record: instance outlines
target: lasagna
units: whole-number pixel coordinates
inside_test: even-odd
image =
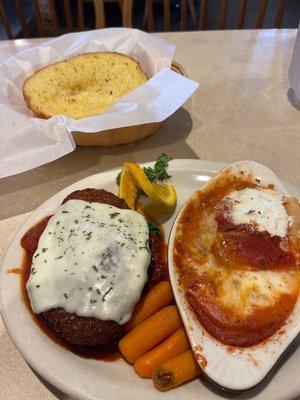
[[[260,181],[242,171],[236,174],[227,170],[203,189],[196,192],[183,209],[177,227],[173,253],[174,264],[179,276],[179,283],[194,314],[208,333],[224,344],[234,346],[251,346],[261,343],[282,327],[292,311],[298,296],[298,280],[300,241],[296,228],[297,223],[289,200],[280,194],[273,185],[263,186]]]

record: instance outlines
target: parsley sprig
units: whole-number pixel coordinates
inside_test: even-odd
[[[169,163],[172,159],[168,154],[162,153],[157,159],[155,163],[154,167],[144,167],[143,169],[148,178],[151,182],[163,181],[168,180],[171,176],[168,174],[167,169],[169,165]],[[120,183],[121,175],[121,171],[117,176],[116,181],[117,185],[121,184]]]
[[[149,222],[148,221],[148,225],[150,234],[151,234],[155,236],[159,236],[160,235],[160,231],[158,222],[154,220]]]
[[[167,155],[163,152],[157,159],[155,163],[154,168],[150,167],[144,167],[144,171],[151,182],[154,182],[168,180],[171,176],[167,173],[167,169],[169,165],[169,161],[171,161],[171,157]]]

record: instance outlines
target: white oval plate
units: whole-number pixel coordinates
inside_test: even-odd
[[[195,316],[188,303],[179,283],[178,271],[173,264],[173,250],[174,240],[176,236],[177,222],[189,201],[187,201],[178,214],[175,221],[170,235],[168,256],[170,277],[177,304],[184,322],[191,343],[198,360],[204,372],[208,377],[221,386],[227,389],[239,391],[248,389],[260,383],[272,368],[281,355],[293,341],[300,331],[300,297],[298,300],[292,312],[289,316],[284,326],[284,332],[281,334],[276,333],[263,343],[258,345],[244,348],[233,348],[229,352],[227,346],[223,345],[213,337],[206,332]],[[290,194],[276,175],[270,170],[261,164],[251,161],[240,161],[226,167],[224,171],[229,171],[234,175],[238,176],[240,171],[242,171],[253,176],[253,178],[258,178],[263,185],[273,184],[280,193],[285,196],[289,196]],[[204,186],[209,188],[215,181],[218,182],[219,174]],[[202,360],[205,359],[204,366]]]
[[[32,213],[16,233],[4,257],[0,278],[1,286],[1,312],[5,326],[17,348],[33,369],[54,386],[74,398],[90,400],[164,400],[197,400],[201,399],[212,400],[230,398],[234,396],[218,389],[208,382],[206,378],[202,377],[172,391],[164,393],[158,392],[153,386],[151,381],[139,378],[130,366],[123,361],[111,362],[104,362],[80,358],[55,344],[35,325],[23,303],[20,291],[19,276],[12,274],[7,274],[7,270],[20,264],[22,257],[22,250],[20,246],[20,240],[24,233],[37,221],[48,214],[54,211],[66,195],[75,190],[90,187],[104,188],[116,193],[117,188],[115,184],[116,171],[110,171],[88,177],[68,187],[52,197]],[[300,358],[299,339],[285,358],[269,377],[257,388],[241,394],[234,394],[235,399],[278,400],[290,400],[299,398],[300,392],[299,368]],[[223,168],[226,164],[196,160],[173,160],[170,165],[170,172],[173,177],[173,182],[176,187],[178,198],[177,208],[173,216],[165,225],[166,236],[168,235],[177,213],[194,191],[200,187]],[[292,185],[286,185],[290,193],[296,197],[300,197],[300,191]]]

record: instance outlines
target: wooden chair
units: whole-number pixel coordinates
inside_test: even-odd
[[[76,30],[85,30],[85,25],[84,2],[93,2],[95,13],[95,28],[101,28],[105,27],[105,22],[104,1],[118,1],[121,9],[123,26],[128,27],[132,27],[132,12],[133,0],[77,0],[77,9],[78,17]],[[59,28],[58,23],[57,11],[54,0],[48,0],[46,1],[49,17],[45,22],[45,16],[42,12],[41,2],[38,0],[31,0],[34,11],[34,18],[36,25],[38,36],[42,37],[45,36],[46,31],[45,27],[46,23],[50,27],[50,34],[56,36],[62,33]],[[18,20],[22,29],[22,37],[30,37],[30,31],[28,23],[25,18],[24,11],[21,0],[12,0],[16,8]],[[71,32],[75,30],[73,24],[70,0],[62,0],[63,16],[67,32]],[[0,0],[0,20],[2,23],[9,39],[13,39],[13,34],[7,14],[2,0]]]
[[[268,0],[260,0],[259,9],[255,27],[257,29],[263,28],[266,13],[268,5]],[[229,0],[221,0],[220,8],[219,21],[219,29],[225,29],[229,3]],[[282,23],[283,16],[286,8],[287,0],[279,0],[279,2],[274,23],[274,28],[280,28]],[[237,24],[237,29],[243,29],[244,25],[247,9],[248,0],[240,0],[239,14]],[[207,10],[207,0],[201,1],[203,10],[201,10],[200,15],[200,29],[205,29],[205,25],[207,16],[206,12]]]
[[[195,26],[196,14],[194,0],[180,0],[180,30],[186,30],[187,25],[188,11],[190,12],[193,23]],[[230,0],[220,0],[219,19],[217,29],[225,29],[230,4]],[[155,27],[153,9],[153,0],[146,0],[145,11],[145,17],[147,29],[149,31],[153,31]],[[255,27],[257,29],[263,28],[266,13],[269,0],[260,0],[257,20]],[[202,30],[206,28],[208,7],[208,0],[200,0],[200,14],[198,28]],[[287,0],[279,0],[278,6],[274,23],[274,28],[280,28],[282,23],[283,16],[286,8]],[[237,23],[237,28],[241,30],[244,26],[247,9],[248,0],[240,0],[239,9],[239,13]],[[167,31],[171,29],[171,21],[170,0],[163,0],[164,30]]]
[[[188,12],[190,12],[194,27],[196,27],[197,21],[196,11],[194,3],[194,0],[180,0],[180,30],[186,30],[187,24]],[[144,25],[146,25],[148,31],[150,32],[154,31],[155,27],[154,16],[153,4],[153,0],[146,0],[145,6],[144,21]],[[165,31],[171,31],[171,0],[163,0],[163,15],[164,23],[163,21]]]
[[[132,27],[132,16],[133,0],[94,0],[95,11],[96,21],[96,27],[99,28],[104,28],[105,26],[105,21],[104,2],[118,2],[122,13],[122,23],[123,27]]]

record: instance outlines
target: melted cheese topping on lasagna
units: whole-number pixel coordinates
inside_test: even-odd
[[[278,191],[267,189],[247,188],[242,190],[231,192],[226,198],[230,205],[228,214],[232,221],[235,225],[246,224],[250,224],[255,229],[262,232],[265,231],[274,236],[285,237],[289,226],[293,223],[293,218],[288,215],[283,204],[284,198]]]
[[[297,288],[297,281],[295,271],[278,271],[276,272],[268,270],[263,271],[259,270],[229,269],[226,267],[218,265],[213,258],[203,266],[202,274],[205,274],[213,280],[210,290],[215,292],[216,298],[221,305],[232,310],[241,317],[246,317],[252,314],[259,308],[265,308],[274,306],[280,299],[283,295],[287,295],[294,292]]]
[[[225,344],[236,346],[249,346],[262,342],[282,326],[294,307],[298,294],[298,263],[300,246],[299,239],[291,234],[292,221],[283,206],[283,198],[272,188],[258,187],[252,178],[242,176],[238,179],[226,175],[205,191],[198,191],[186,205],[178,224],[174,245],[173,259],[179,274],[181,284],[188,300],[199,320],[209,333]],[[256,216],[247,213],[255,207]]]

